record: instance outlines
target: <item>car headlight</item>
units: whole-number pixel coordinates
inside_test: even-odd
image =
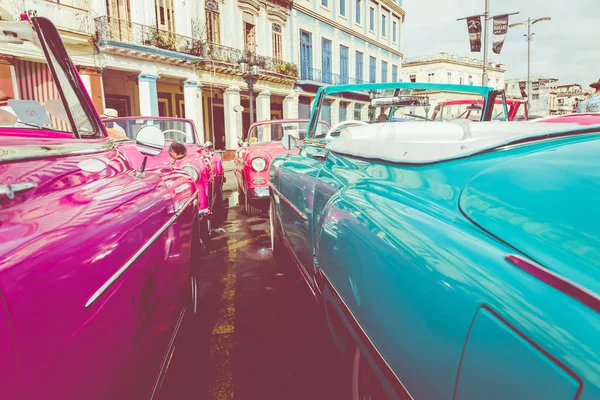
[[[198,182],[199,178],[199,174],[197,169],[194,166],[190,165],[186,165],[182,167],[182,169],[191,175],[194,181],[194,182]]]
[[[261,157],[257,157],[252,160],[251,165],[252,169],[257,172],[260,172],[266,169],[267,163],[265,159]]]

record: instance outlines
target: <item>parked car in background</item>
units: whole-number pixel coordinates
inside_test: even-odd
[[[125,132],[127,140],[118,144],[132,160],[141,162],[141,157],[136,149],[134,140],[138,131],[146,126],[155,126],[162,130],[169,146],[174,143],[181,143],[185,148],[186,156],[173,160],[168,151],[166,151],[148,161],[148,167],[155,167],[173,164],[189,173],[195,180],[198,193],[200,224],[201,224],[201,239],[205,245],[210,240],[211,221],[216,220],[218,225],[224,221],[226,212],[223,202],[223,188],[224,178],[223,163],[221,157],[213,151],[211,143],[207,146],[200,144],[193,121],[184,118],[164,117],[118,117],[116,118],[104,118],[103,122],[107,129]]]
[[[301,141],[305,138],[309,119],[288,119],[264,121],[252,124],[249,129],[246,141],[242,143],[241,148],[236,152],[235,165],[235,174],[238,186],[238,191],[240,204],[244,204],[244,210],[248,216],[257,215],[261,209],[268,205],[269,196],[268,173],[270,163],[273,158],[282,153],[297,153],[296,149],[289,151],[283,149],[280,142],[284,133],[289,133]],[[319,122],[319,131],[327,132],[329,126],[324,122]]]
[[[482,105],[481,101],[474,101],[471,99],[463,99],[459,100],[454,100],[438,103],[434,109],[431,120],[443,121],[447,120],[448,114],[458,108],[462,109],[466,107],[464,111],[458,115],[457,119],[466,119],[474,121],[480,121],[482,112]],[[506,102],[508,113],[508,119],[504,114],[502,99],[497,98],[494,105],[493,120],[524,121],[529,119],[527,107],[527,103],[521,100],[511,99],[507,99]]]
[[[535,122],[546,123],[575,123],[581,125],[593,125],[600,124],[600,113],[571,113],[573,114],[558,115],[542,118],[535,120]]]
[[[48,79],[42,84],[52,100],[9,100],[8,105],[13,112],[0,111],[0,355],[0,382],[3,399],[150,399],[158,393],[185,321],[195,312],[196,284],[193,267],[198,251],[198,202],[194,180],[183,170],[163,167],[149,168],[153,156],[166,152],[163,133],[157,127],[145,127],[136,135],[140,156],[134,162],[109,139],[80,78],[66,51],[56,28],[47,18],[25,18],[21,21],[0,21],[0,36],[12,52],[46,58]]]
[[[389,122],[347,127],[335,140],[317,140],[314,128],[326,96],[394,88],[421,90],[449,90],[446,84],[390,83],[319,88],[306,139],[301,143],[285,134],[281,144],[288,149],[300,146],[298,154],[274,157],[270,170],[271,202],[270,215],[273,252],[277,259],[289,251],[302,277],[322,309],[336,346],[352,363],[352,399],[600,399],[600,265],[600,188],[596,183],[600,166],[600,128],[573,124],[482,122]],[[484,116],[490,117],[495,92],[489,87],[464,87],[486,97]],[[399,98],[372,99],[392,107]]]

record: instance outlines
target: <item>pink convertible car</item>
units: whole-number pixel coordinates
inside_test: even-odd
[[[238,186],[239,202],[244,204],[245,213],[249,216],[257,215],[269,200],[269,167],[272,159],[276,156],[287,151],[281,145],[281,139],[284,133],[290,133],[298,139],[304,140],[307,130],[309,119],[288,119],[284,120],[275,120],[258,122],[251,125],[248,132],[247,139],[236,153],[235,164],[235,174]],[[328,131],[329,126],[324,122],[319,122],[319,131],[324,133]],[[293,149],[290,153],[296,154],[299,149]]]
[[[122,132],[127,136],[128,141],[118,142],[121,148],[132,160],[141,162],[141,157],[136,149],[134,140],[138,131],[146,126],[154,126],[159,128],[164,134],[170,149],[173,143],[178,143],[184,146],[186,155],[174,161],[171,155],[174,151],[164,152],[153,158],[148,160],[148,167],[168,166],[172,164],[187,171],[194,178],[198,190],[199,212],[201,228],[201,238],[204,244],[207,244],[210,237],[211,225],[214,216],[218,223],[224,220],[225,209],[223,205],[223,195],[222,190],[224,181],[223,164],[221,157],[213,151],[212,144],[208,141],[205,146],[200,144],[193,120],[170,117],[118,117],[114,118],[102,119],[108,130]]]
[[[27,99],[11,100],[0,109],[0,355],[0,398],[13,400],[28,399],[151,399],[157,395],[184,327],[189,325],[196,308],[196,282],[192,260],[198,252],[198,200],[194,180],[182,169],[164,166],[150,169],[151,157],[166,153],[164,134],[156,127],[145,127],[138,132],[137,142],[140,153],[138,159],[132,160],[109,138],[53,24],[48,19],[23,17],[24,21],[0,21],[0,36],[9,51],[46,58],[47,64],[39,67],[45,77],[44,90]]]

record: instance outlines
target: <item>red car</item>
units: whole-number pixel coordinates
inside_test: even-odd
[[[216,221],[223,221],[225,217],[222,189],[224,180],[222,158],[213,151],[210,141],[204,145],[200,144],[193,120],[170,117],[139,117],[120,117],[103,119],[104,124],[111,137],[117,138],[119,133],[124,137],[124,141],[119,141],[119,146],[133,161],[141,163],[142,159],[135,147],[134,139],[138,131],[144,126],[156,126],[163,131],[169,150],[164,152],[153,158],[148,160],[148,167],[168,166],[172,164],[183,169],[192,176],[198,189],[199,213],[201,221],[201,239],[204,245],[210,240],[211,224],[214,213]],[[181,157],[174,156],[169,153],[177,152],[176,144],[186,147],[180,151]]]
[[[252,124],[249,129],[246,141],[241,146],[236,155],[235,162],[235,174],[238,185],[238,189],[240,204],[244,204],[245,211],[248,216],[253,216],[258,214],[263,206],[269,203],[269,168],[271,161],[275,156],[288,151],[282,147],[280,142],[284,133],[289,133],[301,140],[305,139],[309,119],[287,119],[283,120],[262,121]],[[318,131],[327,132],[329,127],[325,122],[319,122]],[[288,152],[293,154],[298,153],[298,148]]]
[[[576,123],[582,125],[593,125],[600,124],[600,113],[575,113],[571,114],[551,116],[546,118],[536,120],[536,122],[549,123]]]
[[[474,121],[481,121],[481,116],[483,103],[482,99],[474,102],[472,99],[465,99],[463,100],[455,100],[438,103],[435,108],[431,117],[432,120],[444,120],[445,109],[454,106],[467,105],[467,109],[457,119],[468,119]],[[524,121],[529,119],[526,103],[520,100],[507,99],[508,113],[508,121]],[[504,120],[504,113],[502,105],[502,99],[500,98],[495,101],[494,111],[492,117],[493,120]]]

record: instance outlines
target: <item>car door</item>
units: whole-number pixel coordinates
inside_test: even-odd
[[[72,139],[68,142],[46,140],[43,146],[31,145],[7,162],[0,160],[0,209],[0,285],[13,326],[16,347],[26,381],[36,383],[27,387],[29,398],[45,398],[49,393],[64,399],[148,398],[179,314],[180,296],[175,300],[174,275],[182,282],[187,273],[180,258],[182,247],[177,226],[169,223],[173,206],[168,189],[158,174],[148,171],[138,178],[126,157],[106,141]],[[10,344],[3,341],[1,347],[4,355]]]
[[[312,227],[312,212],[314,196],[314,191],[318,175],[321,168],[326,150],[320,146],[312,144],[304,144],[298,155],[291,155],[287,157],[280,169],[279,189],[284,200],[279,203],[279,214],[283,230],[290,247],[310,281],[314,284],[313,277],[315,272],[313,258]]]

